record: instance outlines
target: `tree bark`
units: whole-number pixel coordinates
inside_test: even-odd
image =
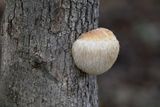
[[[72,44],[78,37],[82,33],[97,27],[98,19],[98,7],[99,5],[98,0],[6,0],[6,7],[3,26],[1,31],[2,35],[2,57],[1,61],[0,84],[0,107],[98,107],[97,86],[96,77],[81,72],[76,67],[72,58],[71,52]]]

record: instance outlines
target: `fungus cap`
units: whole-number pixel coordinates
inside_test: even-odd
[[[98,28],[96,29],[82,34],[73,44],[72,49],[72,53],[74,61],[77,67],[82,70],[82,71],[87,73],[90,74],[98,75],[101,74],[110,69],[115,62],[117,58],[119,51],[119,43],[114,34],[110,30],[103,28]]]

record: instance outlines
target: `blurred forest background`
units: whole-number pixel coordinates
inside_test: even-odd
[[[120,42],[121,47],[120,50],[120,54],[118,59],[115,65],[107,72],[105,74],[98,77],[99,89],[99,95],[100,107],[160,107],[160,0],[101,0],[100,5],[100,26],[108,28],[114,32]]]

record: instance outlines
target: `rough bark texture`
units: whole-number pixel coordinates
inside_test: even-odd
[[[76,67],[73,61],[71,53],[72,44],[81,33],[97,27],[98,11],[98,0],[6,0],[6,8],[2,32],[2,58],[1,62],[0,83],[0,107],[98,107],[97,88],[96,77],[88,75],[79,71]]]
[[[1,21],[5,8],[5,1],[4,0],[0,0],[0,21]]]
[[[0,33],[2,28],[1,23],[1,22],[5,8],[5,1],[4,0],[0,0]],[[1,56],[2,51],[1,44],[1,33],[0,34],[0,69],[1,67],[1,58],[2,54]]]

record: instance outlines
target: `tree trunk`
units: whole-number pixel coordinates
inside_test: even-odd
[[[2,57],[1,61],[0,84],[0,107],[98,107],[97,86],[96,77],[81,72],[76,67],[72,58],[71,52],[72,44],[78,37],[82,33],[97,27],[98,15],[98,7],[99,5],[98,0],[6,0],[6,7],[3,26],[1,31],[2,35]]]

